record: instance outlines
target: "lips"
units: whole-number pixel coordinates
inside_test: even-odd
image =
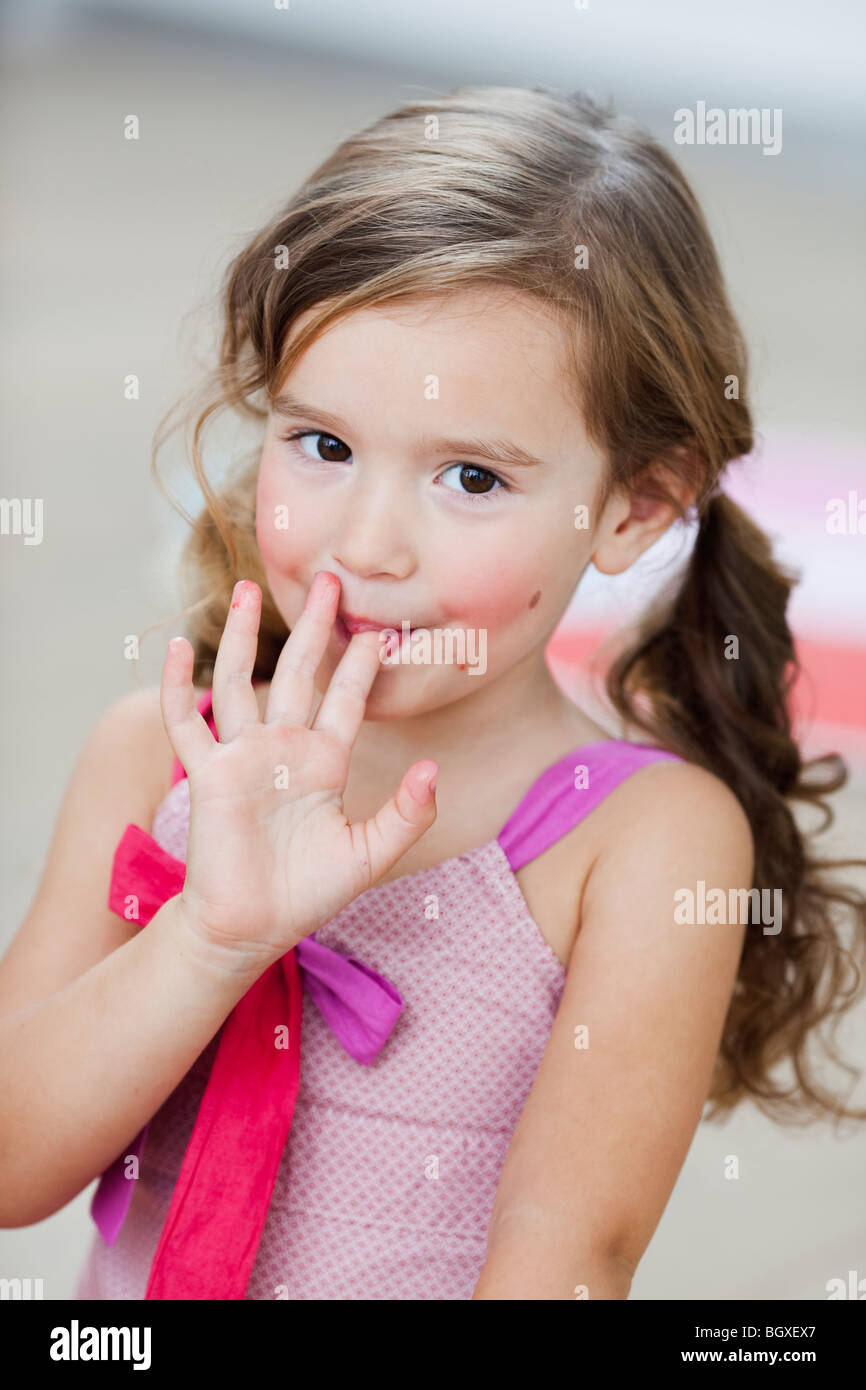
[[[347,630],[352,634],[368,631],[380,631],[386,629],[391,629],[401,632],[403,619],[399,622],[373,620],[368,618],[363,618],[344,613],[338,613]],[[414,630],[417,625],[409,624],[410,631]]]

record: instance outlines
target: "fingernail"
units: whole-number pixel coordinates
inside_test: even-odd
[[[326,598],[330,593],[335,582],[335,577],[329,571],[318,571],[314,576],[310,590],[310,595],[316,600]]]
[[[428,772],[416,773],[416,779],[410,786],[414,799],[423,805],[434,792],[439,773],[438,765],[431,779]],[[413,786],[417,786],[418,792],[412,790]]]
[[[254,607],[257,601],[256,587],[253,581],[242,581],[237,582],[233,590],[231,608],[234,609]]]

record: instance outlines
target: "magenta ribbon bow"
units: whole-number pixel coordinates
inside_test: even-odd
[[[304,986],[334,1035],[350,1055],[363,1064],[371,1065],[383,1047],[404,1007],[402,997],[386,978],[359,960],[322,945],[310,935],[294,947]],[[144,926],[164,902],[182,890],[187,867],[138,826],[129,823],[119,843],[114,857],[108,907],[122,917]],[[140,1156],[149,1127],[148,1123],[102,1175],[91,1205],[91,1214],[106,1243],[113,1244],[126,1217],[134,1185],[124,1171],[129,1156]]]

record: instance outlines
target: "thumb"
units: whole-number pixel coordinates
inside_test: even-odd
[[[365,823],[363,840],[370,858],[369,869],[371,885],[392,867],[436,820],[435,784],[439,769],[434,761],[426,759],[413,765],[406,772],[395,795],[389,799],[376,815]]]

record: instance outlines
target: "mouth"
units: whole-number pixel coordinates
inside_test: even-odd
[[[405,637],[425,625],[408,623],[404,633],[403,623],[408,620],[392,621],[380,621],[341,612],[337,613],[334,629],[341,642],[347,645],[353,635],[361,632],[390,630],[396,633],[396,638],[389,639],[392,646],[395,641],[399,645]]]
[[[401,632],[404,619],[398,622],[390,621],[381,621],[360,617],[347,613],[338,613],[344,624],[350,632],[355,633],[374,630],[382,630],[392,628]],[[409,623],[409,629],[414,630],[421,625]]]

